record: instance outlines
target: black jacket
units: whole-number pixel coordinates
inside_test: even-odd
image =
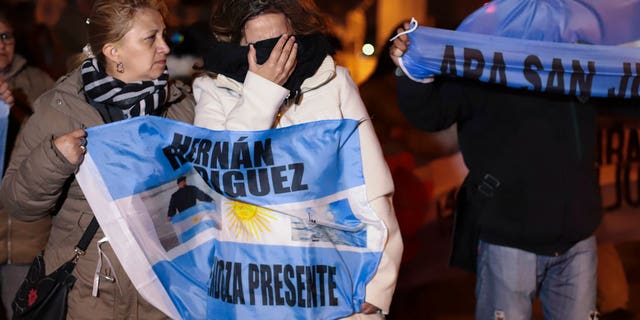
[[[214,200],[211,197],[201,190],[194,186],[190,185],[186,185],[185,187],[179,189],[173,193],[171,197],[167,215],[171,217],[191,207],[196,205],[197,200],[210,202]]]
[[[614,99],[580,99],[570,96],[545,94],[463,79],[437,78],[430,84],[417,83],[405,77],[398,77],[398,96],[400,109],[415,127],[429,131],[438,131],[457,123],[459,146],[469,173],[459,194],[459,210],[476,220],[480,239],[490,243],[517,248],[543,255],[561,254],[577,242],[593,234],[601,220],[601,207],[596,166],[596,105],[616,103]]]

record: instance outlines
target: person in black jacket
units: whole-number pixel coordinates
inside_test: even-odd
[[[167,215],[169,219],[175,215],[195,205],[196,205],[197,200],[211,202],[214,200],[211,197],[201,190],[195,186],[187,185],[186,178],[183,176],[177,179],[178,189],[177,191],[173,193],[171,197]]]
[[[606,104],[616,104],[629,102],[541,93],[459,78],[436,77],[429,83],[415,82],[400,74],[397,79],[399,106],[406,118],[417,128],[427,131],[442,131],[457,122],[459,146],[469,172],[459,192],[451,265],[476,271],[476,319],[531,319],[532,299],[539,295],[546,319],[593,319],[596,315],[596,242],[593,234],[602,218],[596,163],[596,106]],[[410,45],[407,36],[403,35],[396,39],[390,53],[392,60],[399,66],[398,59]]]

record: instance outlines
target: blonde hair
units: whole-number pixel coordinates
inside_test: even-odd
[[[106,59],[102,51],[103,46],[108,43],[116,42],[123,38],[126,33],[131,29],[136,12],[141,9],[152,9],[157,10],[165,19],[167,12],[167,7],[163,0],[95,0],[91,14],[87,21],[90,47],[98,62],[104,67],[106,63]]]

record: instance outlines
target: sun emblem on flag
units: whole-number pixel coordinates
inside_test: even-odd
[[[228,201],[226,215],[230,222],[229,229],[235,233],[237,237],[241,236],[245,238],[252,237],[256,239],[260,239],[262,233],[271,231],[270,227],[270,223],[275,220],[275,217],[269,214],[270,210],[265,208],[238,201]]]

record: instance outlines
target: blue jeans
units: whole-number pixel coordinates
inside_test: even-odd
[[[562,255],[556,256],[544,256],[509,247],[495,245],[481,241],[479,247],[476,286],[476,320],[530,320],[532,316],[532,302],[538,294],[542,303],[545,320],[590,320],[596,309],[597,254],[595,237],[592,236],[579,242]]]

